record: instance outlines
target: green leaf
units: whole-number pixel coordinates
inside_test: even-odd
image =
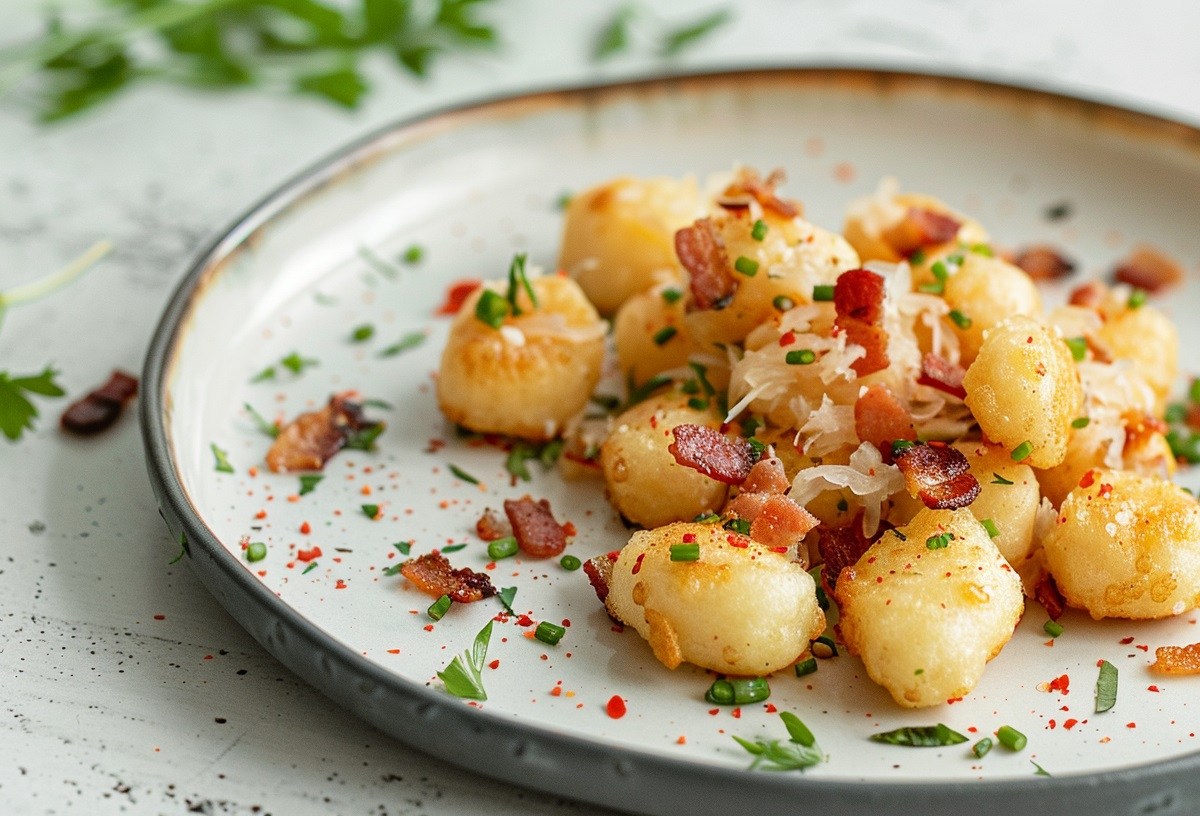
[[[373,337],[375,333],[375,329],[373,325],[369,324],[363,324],[354,328],[350,336],[351,341],[357,343],[365,342]]]
[[[636,7],[628,4],[619,8],[605,26],[600,31],[592,48],[592,59],[597,63],[627,50],[629,46],[629,33],[630,25],[636,13]]]
[[[235,471],[228,458],[227,451],[219,447],[216,443],[212,443],[210,447],[214,457],[215,463],[214,468],[217,472],[228,473],[234,473]]]
[[[905,727],[886,732],[876,733],[869,737],[873,741],[894,745],[914,747],[929,747],[946,746],[966,742],[968,738],[943,724],[939,723],[933,726]]]
[[[294,351],[280,360],[280,364],[294,374],[299,375],[309,367],[313,367],[319,365],[318,361],[314,359],[301,357],[298,353]]]
[[[1095,713],[1107,712],[1115,706],[1118,684],[1118,669],[1106,659],[1100,663],[1095,693]]]
[[[444,33],[453,39],[468,41],[477,44],[492,44],[496,38],[495,30],[473,16],[473,7],[481,4],[489,0],[440,0],[435,22]]]
[[[412,542],[410,541],[400,541],[394,543],[393,546],[403,555],[407,556],[410,554]]]
[[[375,422],[366,425],[347,438],[344,447],[348,449],[366,451],[374,450],[376,440],[386,428],[386,422]]]
[[[498,590],[496,596],[505,608],[511,614],[517,614],[511,605],[517,592],[517,587],[508,587]]]
[[[420,346],[426,340],[426,335],[422,332],[413,332],[407,334],[395,343],[385,348],[379,352],[378,356],[382,358],[386,358],[398,355],[403,352]]]
[[[695,44],[732,19],[732,12],[728,9],[721,9],[694,22],[667,32],[663,39],[661,50],[663,55],[672,58]]]
[[[34,429],[34,421],[39,415],[37,408],[22,392],[26,392],[51,397],[61,396],[64,392],[53,380],[57,372],[48,367],[41,374],[12,378],[5,372],[0,372],[0,431],[11,441],[18,441],[25,431]]]
[[[427,76],[433,57],[441,51],[438,47],[430,45],[421,45],[407,46],[398,46],[395,50],[397,61],[415,76],[422,77]]]
[[[795,715],[790,712],[785,711],[780,713],[780,717],[788,731],[791,740],[806,747],[812,747],[815,743],[815,737],[809,728]]]
[[[309,74],[298,77],[295,83],[296,90],[321,97],[349,109],[356,108],[369,87],[364,77],[353,68],[347,67],[321,73]]]
[[[386,40],[398,29],[406,27],[410,11],[410,6],[407,0],[363,0],[362,6],[363,32],[361,40],[371,42],[378,42]]]
[[[40,374],[17,377],[8,380],[11,385],[25,391],[49,397],[61,397],[66,393],[54,380],[59,372],[51,367],[46,367]]]
[[[263,434],[272,438],[277,438],[280,432],[280,428],[274,423],[268,421],[260,414],[248,403],[244,403],[244,409],[249,413],[257,428]]]
[[[436,674],[442,681],[447,692],[456,696],[469,699],[484,700],[488,699],[482,683],[482,672],[492,632],[493,621],[489,620],[476,636],[470,651],[455,657],[446,669]]]
[[[528,443],[518,442],[513,446],[506,459],[505,469],[513,476],[523,481],[531,481],[532,476],[526,465],[527,461],[538,457],[538,450]]]
[[[316,487],[325,477],[320,474],[308,474],[299,476],[299,488],[298,495],[302,496],[312,492]]]

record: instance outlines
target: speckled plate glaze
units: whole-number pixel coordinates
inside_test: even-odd
[[[890,174],[979,218],[1002,246],[1045,240],[1064,247],[1091,272],[1104,271],[1137,241],[1149,241],[1182,260],[1193,278],[1200,263],[1196,201],[1200,194],[1200,134],[1190,127],[1092,102],[970,80],[858,70],[797,69],[698,76],[544,93],[476,105],[398,124],[341,151],[255,206],[194,263],[162,321],[147,359],[142,410],[150,468],[167,523],[201,581],[270,652],[341,705],[400,739],[480,773],[613,807],[655,813],[793,812],[799,806],[826,813],[946,813],[991,806],[1061,813],[1194,813],[1200,806],[1200,708],[1197,679],[1156,677],[1147,671],[1155,645],[1200,641],[1197,613],[1160,623],[1094,622],[1069,612],[1064,636],[1049,644],[1036,603],[968,699],[932,710],[900,711],[849,656],[825,661],[807,678],[778,675],[769,704],[801,715],[828,754],[828,762],[802,773],[748,772],[748,755],[730,737],[785,738],[780,719],[762,704],[715,711],[701,699],[711,677],[698,669],[663,670],[634,632],[616,633],[583,576],[551,561],[505,560],[489,572],[498,586],[516,586],[516,611],[569,627],[557,647],[531,640],[515,618],[496,624],[484,674],[488,700],[470,705],[445,693],[435,676],[501,608],[495,600],[456,608],[437,624],[424,615],[430,600],[385,571],[401,559],[394,542],[410,541],[413,555],[462,543],[454,563],[484,570],[489,560],[472,527],[483,508],[526,493],[545,498],[580,531],[568,552],[584,558],[619,547],[628,536],[594,482],[567,483],[535,466],[531,483],[511,484],[500,449],[459,439],[438,413],[431,385],[448,322],[434,313],[455,279],[501,276],[514,251],[528,251],[536,264],[553,265],[560,231],[559,195],[617,175],[704,174],[739,163],[784,168],[811,221],[837,229],[847,203]],[[324,481],[303,496],[297,476],[271,474],[263,464],[269,443],[243,405],[272,418],[294,416],[349,388],[391,406],[372,410],[389,424],[374,453],[343,451],[326,466]],[[977,762],[964,746],[911,750],[867,741],[878,730],[939,722],[980,737],[1008,723],[1030,737],[1022,753],[998,749]],[[1185,370],[1196,370],[1200,322],[1187,319],[1200,302],[1193,287],[1159,304],[1180,320]],[[1119,702],[1108,714],[1093,714],[1093,689],[1101,657],[1121,669]],[[268,546],[264,561],[247,563],[240,544],[247,536]],[[425,342],[391,357],[381,352],[415,331]],[[278,362],[292,353],[317,362],[296,375]],[[616,719],[605,710],[614,694],[624,699],[628,713]],[[376,327],[370,341],[351,342],[351,331],[363,323]],[[233,473],[216,470],[213,445],[227,452]],[[399,260],[411,244],[425,248],[418,264]],[[476,486],[453,475],[451,464],[479,478]],[[1047,683],[1065,674],[1070,688],[1052,692]],[[1069,211],[1053,220],[1046,211],[1065,202]],[[379,505],[377,521],[363,513],[364,504]],[[272,365],[275,379],[253,381]]]

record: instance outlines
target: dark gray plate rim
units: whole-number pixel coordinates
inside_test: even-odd
[[[609,746],[463,705],[459,700],[388,672],[342,644],[286,604],[240,564],[207,528],[182,486],[168,437],[169,409],[165,390],[177,344],[186,329],[191,305],[234,253],[280,213],[415,131],[529,107],[582,105],[652,92],[709,89],[743,83],[763,85],[837,80],[878,86],[882,90],[916,84],[984,96],[1016,96],[1029,103],[1078,109],[1082,115],[1200,150],[1200,128],[1105,102],[963,76],[822,65],[661,76],[624,82],[543,90],[437,110],[388,125],[343,147],[274,190],[225,229],[190,265],[151,339],[144,367],[140,417],[149,473],[161,513],[175,542],[186,541],[187,561],[201,581],[234,618],[278,660],[345,709],[409,745],[471,771],[544,792],[629,811],[652,813],[785,813],[802,808],[827,814],[918,812],[928,816],[992,807],[1064,814],[1182,814],[1200,811],[1200,752],[1104,773],[960,782],[853,782],[792,774],[752,773]]]

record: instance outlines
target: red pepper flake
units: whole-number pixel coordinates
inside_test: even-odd
[[[767,702],[764,706],[764,710],[768,713],[776,713],[778,709],[775,705]]]
[[[445,300],[434,313],[438,315],[447,316],[456,314],[462,307],[467,298],[483,284],[479,279],[464,279],[453,282],[446,290]]]
[[[549,693],[551,696],[558,697],[562,695],[562,689],[560,686],[556,686],[551,689]]]
[[[165,620],[166,616],[163,614],[155,614],[153,617],[154,620],[160,621]],[[1158,689],[1153,689],[1156,690]]]
[[[1135,638],[1132,636],[1124,638],[1119,641],[1121,645],[1127,645],[1132,644]]]
[[[1125,725],[1129,729],[1134,729],[1137,727],[1136,722],[1130,722]]]
[[[682,735],[676,739],[676,744],[681,745],[686,745],[686,737]]]
[[[1149,646],[1145,644],[1136,644],[1135,648],[1144,652],[1148,652]]]
[[[1069,694],[1069,686],[1070,680],[1069,675],[1065,674],[1050,681],[1049,688],[1052,691],[1057,691],[1065,695]]]
[[[518,625],[522,627],[528,627],[534,625],[534,620],[527,615],[521,614],[517,621]]]
[[[255,514],[254,518],[258,520],[266,519],[267,513],[264,509],[259,511]]]
[[[779,338],[779,344],[782,348],[793,344],[796,340],[796,336],[794,331],[787,331]]]
[[[423,627],[425,631],[430,632],[434,631],[434,628],[433,624],[427,624]]]
[[[1113,489],[1114,489],[1112,485],[1108,483],[1102,483],[1099,490],[1098,497],[1102,498],[1107,496],[1112,493]]]
[[[627,707],[625,702],[621,696],[617,695],[613,695],[608,701],[606,705],[607,715],[614,719],[621,719],[627,712]]]
[[[298,551],[296,557],[299,560],[303,562],[309,562],[322,556],[322,551],[319,546],[315,546],[310,549]]]
[[[1147,690],[1154,693],[1159,693],[1160,689],[1157,685],[1151,684],[1153,685],[1148,686]]]
[[[334,588],[338,590],[346,589],[347,585],[343,579],[337,579]]]
[[[732,533],[727,536],[727,541],[730,546],[737,548],[748,548],[748,540],[742,536],[737,534]]]
[[[636,575],[640,572],[645,555],[645,553],[640,553],[637,557],[634,565],[632,569],[631,574]]]
[[[1079,487],[1083,488],[1087,488],[1094,484],[1095,478],[1095,470],[1090,469],[1084,473],[1079,482]]]
[[[500,659],[494,659],[488,663],[489,669],[495,670],[499,668],[500,663]]]
[[[309,522],[305,521],[300,525],[299,532],[306,535],[311,533],[311,526]]]
[[[1057,726],[1056,720],[1052,718],[1048,721],[1048,726],[1049,730],[1054,730]]]
[[[696,540],[696,535],[693,533],[685,533],[682,537],[682,543],[694,543]]]
[[[720,710],[721,709],[715,708],[708,710],[708,714],[711,716],[715,716],[719,714]]]
[[[952,704],[957,703],[962,701],[964,699],[961,697],[952,697],[947,699],[947,704]]]
[[[1064,729],[1069,730],[1073,729],[1078,723],[1078,720],[1074,718],[1069,718],[1063,722]]]

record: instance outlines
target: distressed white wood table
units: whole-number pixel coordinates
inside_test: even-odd
[[[765,0],[737,4],[733,21],[669,65],[653,57],[645,44],[599,67],[588,59],[592,40],[618,4],[503,0],[490,12],[506,41],[497,53],[445,60],[425,83],[412,82],[381,62],[374,66],[375,89],[363,109],[350,115],[316,102],[250,92],[218,96],[164,88],[143,88],[89,115],[55,127],[38,127],[13,99],[0,104],[0,290],[57,269],[100,239],[111,239],[116,250],[83,279],[46,301],[9,312],[0,331],[0,370],[35,372],[53,362],[72,398],[99,384],[114,367],[137,373],[154,323],[192,255],[203,241],[265,192],[342,143],[391,120],[486,95],[675,70],[778,64],[862,64],[968,74],[1096,96],[1200,123],[1200,52],[1195,47],[1200,5],[1181,0],[1139,8],[1116,2],[990,2]],[[39,400],[44,412],[36,431],[17,444],[0,442],[0,698],[0,813],[452,814],[485,811],[497,816],[604,811],[503,785],[424,756],[353,719],[285,670],[232,620],[173,554],[148,486],[135,416],[94,440],[67,439],[55,427],[65,401]],[[38,4],[17,0],[0,6],[0,40],[14,40],[39,26]],[[654,12],[669,21],[693,19],[714,6],[677,1],[653,4]]]

